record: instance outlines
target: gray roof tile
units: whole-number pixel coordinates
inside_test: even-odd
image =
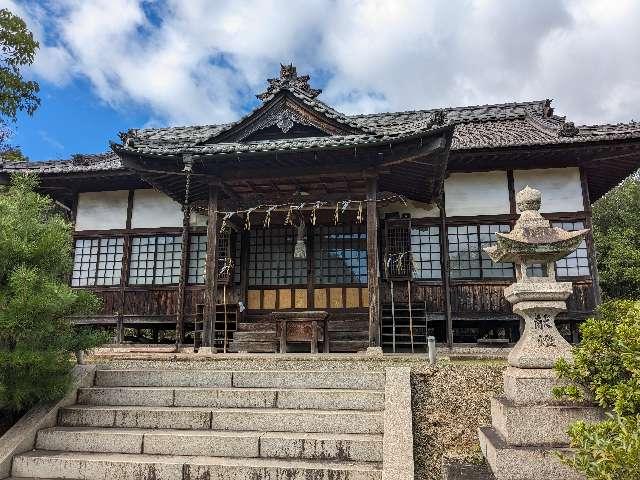
[[[211,139],[228,130],[241,121],[228,124],[141,129],[130,130],[127,134],[133,141],[133,148],[124,148],[138,153],[154,155],[179,154],[225,154],[323,148],[388,142],[425,132],[434,127],[433,121],[435,113],[445,111],[445,123],[455,125],[452,150],[457,151],[482,148],[500,148],[517,146],[562,144],[635,138],[640,138],[640,123],[635,122],[624,124],[580,126],[569,136],[559,134],[566,118],[553,115],[549,100],[411,111],[346,116],[336,111],[319,100],[306,96],[292,88],[292,93],[326,115],[366,133],[355,135],[341,135],[236,143],[206,143]],[[55,173],[124,170],[119,158],[113,152],[96,155],[79,155],[69,160],[46,162],[10,163],[0,164],[0,171],[37,171],[43,173]]]

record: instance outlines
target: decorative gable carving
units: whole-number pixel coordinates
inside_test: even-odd
[[[262,101],[267,101],[280,91],[284,89],[296,89],[302,92],[310,98],[315,98],[323,91],[320,89],[312,89],[309,84],[310,76],[308,75],[298,76],[296,67],[291,64],[287,65],[281,65],[280,72],[280,77],[268,79],[268,86],[266,91],[255,96]]]
[[[205,143],[232,142],[242,142],[262,130],[269,129],[272,136],[274,125],[283,133],[278,138],[300,137],[300,128],[294,136],[292,129],[297,125],[308,127],[308,136],[339,135],[359,134],[363,133],[357,125],[349,124],[347,118],[327,105],[316,99],[322,90],[310,88],[308,75],[298,76],[296,69],[293,65],[281,65],[280,77],[276,79],[268,79],[268,87],[266,91],[256,96],[264,103],[245,118],[217,136],[206,141]]]

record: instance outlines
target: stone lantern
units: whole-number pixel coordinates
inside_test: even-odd
[[[579,419],[598,421],[601,417],[601,411],[596,406],[559,401],[552,395],[552,388],[559,384],[552,367],[559,358],[571,359],[571,346],[561,335],[555,325],[555,317],[566,308],[566,300],[572,292],[572,282],[557,282],[555,274],[555,262],[573,252],[583,240],[588,230],[569,232],[551,225],[539,212],[542,200],[540,191],[527,186],[516,195],[516,202],[521,215],[510,233],[497,233],[497,245],[484,249],[494,262],[513,262],[516,266],[516,282],[504,289],[505,298],[513,305],[513,311],[525,319],[524,332],[508,357],[508,366],[504,374],[504,395],[493,398],[491,402],[492,427],[481,427],[479,433],[482,450],[497,480],[570,480],[583,478],[579,474],[561,463],[553,452],[567,450],[569,439],[566,433],[571,422]],[[527,272],[531,266],[541,267],[546,276],[532,276]]]

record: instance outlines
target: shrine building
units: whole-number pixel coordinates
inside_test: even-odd
[[[509,232],[517,217],[515,193],[528,185],[542,191],[542,215],[567,230],[591,228],[591,204],[640,167],[640,123],[578,126],[555,114],[550,100],[345,116],[320,100],[320,93],[290,64],[257,96],[261,104],[246,116],[228,124],[128,130],[102,155],[76,155],[70,160],[0,164],[0,183],[14,172],[34,172],[41,178],[41,191],[53,197],[74,222],[74,266],[69,281],[74,288],[91,290],[104,300],[101,313],[91,317],[74,318],[75,323],[113,329],[117,342],[173,343],[228,352],[277,352],[285,341],[285,351],[309,351],[309,344],[295,342],[307,336],[328,352],[354,352],[381,345],[385,352],[425,352],[428,334],[445,344],[511,344],[519,338],[519,320],[503,296],[503,288],[515,281],[514,264],[493,262],[482,249],[495,242],[495,232]],[[594,245],[590,234],[574,253],[556,263],[557,278],[574,283],[568,311],[558,318],[558,328],[567,339],[577,341],[577,326],[600,301]],[[292,338],[282,337],[282,319],[288,319]],[[529,273],[544,274],[535,264]]]

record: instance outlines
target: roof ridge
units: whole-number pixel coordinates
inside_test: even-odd
[[[443,110],[447,112],[463,110],[475,110],[484,108],[511,107],[515,106],[522,107],[537,105],[543,105],[550,101],[548,98],[543,100],[535,100],[523,102],[509,102],[490,104],[485,104],[449,107],[435,107],[426,109],[382,112],[362,114],[346,115],[350,118],[360,118],[376,116],[389,115],[416,114],[419,113],[430,113],[439,110]]]

